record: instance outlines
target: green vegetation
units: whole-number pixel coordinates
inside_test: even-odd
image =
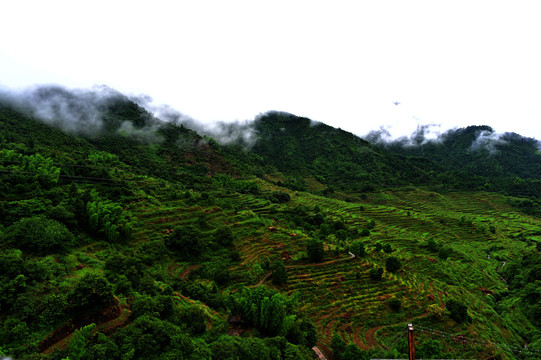
[[[261,116],[255,123],[259,138],[251,150],[236,144],[224,146],[179,124],[162,124],[132,102],[118,100],[104,110],[104,129],[91,135],[70,135],[27,117],[9,107],[0,104],[0,355],[24,359],[312,359],[314,345],[338,359],[404,358],[408,348],[403,327],[411,321],[416,328],[418,358],[537,358],[541,350],[541,272],[539,251],[541,247],[537,159],[521,160],[534,143],[510,137],[483,169],[458,164],[469,159],[479,164],[489,152],[467,153],[475,131],[466,132],[469,137],[448,135],[444,150],[435,147],[433,156],[403,152],[394,154],[343,131],[288,114],[272,112]],[[152,124],[155,134],[149,130],[143,142],[139,132]],[[512,151],[517,168],[502,155]],[[448,163],[437,161],[452,150]]]

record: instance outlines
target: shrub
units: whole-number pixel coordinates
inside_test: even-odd
[[[7,242],[13,246],[34,253],[43,254],[49,254],[59,252],[64,252],[75,245],[75,238],[71,232],[62,223],[42,217],[33,217],[31,218],[24,218],[18,221],[9,228],[6,235]]]
[[[471,322],[472,318],[468,315],[467,311],[467,307],[462,303],[456,300],[450,299],[452,300],[447,301],[446,303],[446,307],[450,313],[451,318],[455,320],[457,323],[470,322]]]
[[[324,251],[323,242],[319,240],[315,239],[311,239],[308,244],[307,246],[307,250],[309,258],[312,262],[321,262],[324,256]]]
[[[377,281],[377,280],[381,280],[383,273],[383,269],[379,267],[374,267],[369,271],[369,275],[371,279]]]
[[[290,201],[291,199],[289,194],[284,192],[279,191],[275,191],[270,195],[269,200],[274,203],[285,203]]]
[[[386,261],[386,267],[387,271],[394,273],[398,271],[401,267],[401,263],[399,259],[397,257],[391,256]]]
[[[393,298],[388,301],[389,306],[393,311],[398,312],[401,308],[401,302],[399,299]]]

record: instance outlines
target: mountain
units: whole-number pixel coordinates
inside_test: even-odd
[[[251,143],[220,142],[177,121],[164,121],[117,92],[75,94],[54,89],[31,101],[0,101],[0,356],[28,359],[119,359],[177,358],[194,359],[311,359],[316,345],[329,359],[405,358],[407,354],[406,323],[414,323],[418,358],[537,358],[541,350],[540,268],[541,220],[538,213],[536,142],[512,134],[497,138],[488,127],[461,129],[447,134],[439,143],[421,143],[416,147],[374,145],[348,132],[283,112],[268,112],[242,128],[256,135]],[[232,135],[241,130],[233,126],[224,130]]]

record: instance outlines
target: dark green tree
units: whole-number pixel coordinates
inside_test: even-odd
[[[273,284],[277,285],[281,285],[287,282],[288,278],[288,276],[285,265],[282,261],[277,261],[273,264],[272,279]]]
[[[393,298],[388,301],[389,306],[391,309],[392,310],[396,312],[400,311],[401,307],[401,302],[400,300],[396,298]]]
[[[350,251],[354,254],[359,257],[363,257],[366,256],[366,253],[364,245],[361,241],[355,241],[350,247]]]
[[[193,226],[182,226],[175,228],[173,232],[165,241],[166,246],[173,251],[178,255],[184,258],[188,258],[191,256],[196,256],[200,254],[201,250],[201,239],[202,235],[200,231]]]
[[[18,221],[9,228],[6,235],[6,240],[11,245],[26,251],[43,255],[60,252],[64,252],[75,245],[75,238],[71,232],[62,223],[42,217],[34,217],[30,218],[24,218]]]
[[[313,238],[314,239],[311,239],[307,245],[307,251],[310,261],[315,262],[319,262],[323,260],[324,255],[324,251],[323,242],[317,239]]]
[[[396,257],[394,256],[390,256],[386,261],[386,270],[389,272],[395,273],[401,268],[401,264],[400,260]]]
[[[451,299],[446,302],[446,307],[447,309],[450,313],[451,318],[455,320],[458,323],[471,322],[471,318],[468,314],[466,305],[465,305],[457,300]]]
[[[376,281],[381,280],[383,273],[383,269],[380,267],[373,267],[375,268],[371,268],[369,272],[369,275],[371,279]]]
[[[68,307],[73,315],[89,314],[100,310],[112,304],[114,300],[112,285],[101,275],[91,274],[88,273],[79,279],[75,286],[68,295],[67,299]]]

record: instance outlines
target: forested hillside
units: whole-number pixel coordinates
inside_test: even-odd
[[[7,103],[0,104],[0,355],[23,359],[313,359],[317,349],[330,359],[407,358],[406,323],[415,324],[417,358],[533,359],[541,357],[541,280],[538,153],[534,152],[535,142],[510,136],[491,156],[489,150],[465,152],[476,129],[450,135],[440,144],[400,150],[376,146],[347,132],[286,113],[272,112],[259,116],[251,126],[256,136],[253,145],[229,143],[224,145],[177,122],[164,122],[122,95],[100,102],[98,123],[88,131],[66,127],[62,121],[42,123],[35,114]],[[490,161],[481,169],[481,155]],[[85,112],[84,106],[72,111]]]

